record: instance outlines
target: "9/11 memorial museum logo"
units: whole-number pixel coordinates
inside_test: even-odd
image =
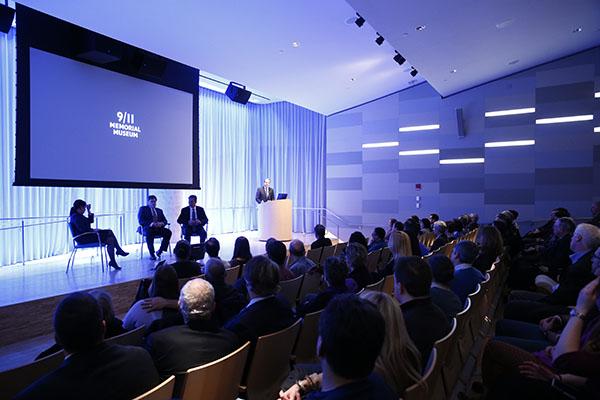
[[[113,122],[109,122],[109,128],[112,129],[112,134],[118,136],[133,138],[137,139],[142,132],[140,126],[135,124],[135,115],[132,113],[119,111],[116,113],[117,121]]]

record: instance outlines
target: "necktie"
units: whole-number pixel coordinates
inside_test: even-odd
[[[153,222],[157,222],[157,216],[156,209],[151,207],[151,210],[153,218]]]
[[[195,207],[191,207],[191,218],[189,219],[193,220],[197,220],[196,219]]]

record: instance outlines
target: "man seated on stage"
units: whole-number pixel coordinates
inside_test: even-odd
[[[176,221],[182,226],[182,234],[189,243],[192,235],[199,235],[201,243],[204,243],[207,237],[207,234],[203,226],[208,223],[208,219],[203,208],[196,205],[197,200],[197,196],[191,194],[188,198],[188,202],[189,206],[182,209]]]
[[[134,398],[160,384],[160,378],[147,351],[140,347],[109,344],[104,343],[106,326],[100,305],[90,294],[79,292],[68,296],[59,303],[54,316],[54,329],[57,342],[64,347],[65,359],[59,368],[39,379],[15,397],[17,399],[129,399]]]
[[[273,190],[270,186],[271,181],[268,177],[264,181],[263,186],[257,189],[255,198],[256,202],[260,204],[260,203],[274,200],[275,199]]]
[[[147,205],[140,207],[138,214],[138,220],[146,237],[147,246],[152,260],[156,260],[164,252],[168,249],[168,247],[172,233],[169,229],[165,227],[167,224],[167,220],[162,210],[156,207],[157,197],[153,195],[148,196]],[[161,245],[158,251],[155,254],[154,245],[154,237],[162,237]]]

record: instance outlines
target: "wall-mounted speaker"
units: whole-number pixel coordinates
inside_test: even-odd
[[[94,34],[95,35],[86,35],[79,45],[76,57],[98,64],[106,64],[120,60],[123,52],[121,45],[116,41],[112,39]]]
[[[248,101],[252,93],[244,88],[246,87],[234,82],[230,82],[226,91],[226,95],[233,101],[242,104],[247,104]]]
[[[163,59],[159,57],[150,55],[149,54],[138,53],[134,55],[132,62],[133,66],[140,74],[154,77],[161,78],[164,73],[167,66],[167,62]]]
[[[455,110],[456,114],[456,120],[458,137],[463,139],[466,135],[465,128],[464,130],[463,112],[462,108],[458,108]]]
[[[0,3],[0,31],[4,33],[8,33],[10,31],[14,18],[15,13],[15,9],[14,9]]]

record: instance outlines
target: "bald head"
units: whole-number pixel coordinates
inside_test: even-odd
[[[305,249],[304,244],[301,240],[295,239],[290,242],[289,247],[289,251],[292,256],[299,257],[303,257],[305,254]]]

